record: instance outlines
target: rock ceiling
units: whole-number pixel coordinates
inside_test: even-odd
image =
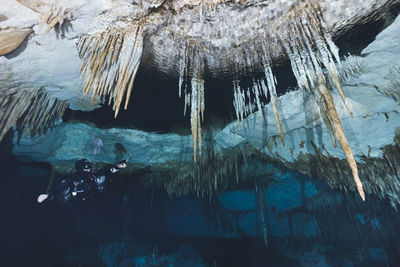
[[[344,115],[341,108],[352,118],[359,111],[351,100],[346,99],[342,83],[345,76],[357,70],[357,64],[343,69],[338,49],[333,40],[351,31],[358,25],[393,14],[391,9],[400,5],[398,0],[377,1],[309,0],[305,1],[285,0],[267,1],[245,0],[169,1],[128,1],[118,0],[100,1],[8,0],[0,8],[0,78],[2,138],[14,125],[37,132],[56,123],[57,116],[62,116],[68,105],[71,109],[92,110],[107,97],[117,116],[121,108],[127,109],[138,67],[154,71],[154,75],[161,75],[177,80],[178,97],[183,97],[185,104],[184,113],[190,113],[194,161],[201,157],[203,134],[201,127],[206,106],[204,90],[218,90],[205,87],[205,80],[210,77],[221,77],[232,80],[235,110],[239,125],[246,125],[245,119],[257,110],[261,112],[264,123],[269,115],[265,111],[271,111],[280,144],[274,143],[284,151],[293,140],[287,140],[290,126],[284,119],[286,114],[300,99],[283,106],[277,94],[277,83],[274,67],[289,61],[299,88],[313,101],[302,101],[306,120],[312,114],[318,113],[326,128],[330,140],[321,144],[331,143],[334,150],[340,144],[360,196],[365,200],[365,194],[354,153],[342,120]],[[254,80],[252,86],[245,88],[240,79],[249,78]],[[383,92],[390,97],[394,97],[393,88]],[[270,156],[274,148],[269,148],[265,154]],[[277,157],[279,161],[287,162],[281,157]],[[309,122],[303,120],[304,126]]]

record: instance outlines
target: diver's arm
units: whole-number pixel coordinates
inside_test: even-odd
[[[121,169],[126,167],[127,166],[126,161],[127,160],[123,160],[123,161],[118,162],[113,165],[109,165],[102,168],[97,171],[96,172],[96,176],[106,175],[110,173],[115,173],[119,171]]]
[[[54,198],[55,194],[53,190],[50,190],[49,192],[41,194],[38,196],[37,201],[39,203],[41,203],[47,199],[52,200]]]
[[[126,167],[128,165],[126,164],[127,162],[126,160],[122,160],[122,161],[115,163],[113,167],[109,170],[114,173],[119,171],[121,169]]]
[[[38,203],[41,203],[47,199],[51,200],[59,196],[65,198],[67,193],[72,192],[73,180],[74,179],[76,179],[76,174],[75,174],[70,178],[64,178],[59,181],[58,181],[56,186],[49,189],[47,193],[40,194],[37,199]]]
[[[49,188],[47,192],[39,195],[37,199],[37,202],[40,203],[44,202],[47,198],[48,199],[52,200],[54,198],[55,192],[54,188]]]

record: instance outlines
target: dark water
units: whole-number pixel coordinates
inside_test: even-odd
[[[50,201],[41,205],[36,203],[36,197],[46,189],[50,178],[50,167],[45,164],[27,164],[10,157],[2,157],[1,197],[0,248],[1,266],[136,266],[204,266],[398,266],[400,257],[399,253],[400,219],[397,212],[385,201],[370,199],[367,206],[359,206],[355,195],[326,190],[326,205],[320,201],[312,207],[289,195],[298,187],[285,191],[286,186],[302,179],[288,174],[283,175],[285,182],[266,188],[266,193],[269,249],[265,248],[259,213],[252,202],[257,202],[254,191],[248,190],[227,193],[213,200],[188,197],[172,199],[160,190],[154,191],[142,188],[134,176],[129,179],[116,176],[109,190],[94,201],[62,203]],[[305,183],[303,195],[307,203],[321,194],[318,183],[312,180]]]
[[[120,241],[130,243],[142,251],[142,255],[151,255],[156,247],[160,255],[167,255],[172,253],[184,244],[188,244],[197,251],[194,255],[201,258],[204,264],[223,266],[246,266],[251,257],[255,257],[253,261],[265,262],[268,258],[261,240],[254,238],[233,239],[229,238],[197,237],[187,237],[180,235],[172,235],[168,233],[164,220],[165,212],[160,202],[171,201],[166,195],[159,195],[155,197],[151,192],[145,192],[139,188],[134,189],[126,188],[127,184],[117,184],[104,195],[99,197],[96,201],[78,202],[63,204],[54,201],[50,201],[41,205],[36,203],[36,196],[46,188],[50,174],[46,166],[18,166],[10,164],[11,172],[7,172],[2,180],[1,193],[1,208],[2,212],[1,227],[1,242],[0,253],[3,266],[103,266],[98,257],[100,245]],[[131,203],[129,209],[123,206],[123,197],[129,191]],[[124,226],[128,210],[131,214],[132,220],[129,224]],[[229,250],[230,257],[225,256]]]

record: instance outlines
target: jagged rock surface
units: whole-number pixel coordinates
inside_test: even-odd
[[[376,59],[376,48],[370,47],[365,50],[368,55],[360,60],[361,72],[359,77],[348,77],[344,90],[348,100],[344,99],[334,60],[338,61],[337,51],[328,35],[336,36],[368,15],[382,16],[379,7],[393,5],[398,1],[360,1],[349,4],[341,1],[310,1],[303,3],[292,1],[279,1],[272,3],[244,3],[240,1],[202,2],[185,1],[168,3],[161,1],[129,4],[123,1],[90,4],[86,6],[74,1],[68,2],[60,1],[59,5],[77,15],[65,17],[72,20],[77,29],[69,33],[65,31],[64,18],[59,16],[59,10],[44,20],[51,27],[59,23],[59,31],[51,32],[47,35],[39,31],[34,12],[43,12],[36,8],[13,5],[23,13],[29,14],[21,20],[10,19],[0,22],[0,26],[12,25],[22,27],[33,26],[35,33],[28,42],[27,48],[14,57],[0,59],[0,63],[10,76],[17,76],[22,83],[41,88],[63,100],[70,100],[72,108],[92,109],[96,107],[89,104],[93,99],[82,97],[80,90],[84,85],[75,72],[80,64],[76,48],[77,38],[87,34],[78,45],[80,54],[83,58],[82,69],[86,76],[85,88],[95,90],[110,79],[117,79],[117,85],[112,92],[102,87],[92,95],[100,97],[109,93],[114,99],[116,113],[125,94],[125,85],[129,84],[128,97],[140,57],[146,66],[168,74],[172,71],[176,76],[187,73],[189,79],[185,81],[185,86],[190,83],[192,92],[185,94],[185,103],[190,100],[194,156],[196,160],[196,146],[201,151],[202,136],[200,124],[204,108],[204,87],[205,69],[216,76],[233,66],[235,78],[261,70],[265,71],[270,96],[273,101],[264,108],[256,100],[258,109],[263,108],[267,126],[260,112],[252,114],[242,123],[247,127],[238,128],[235,122],[215,136],[219,149],[230,149],[244,143],[253,146],[267,156],[294,168],[302,155],[318,156],[322,153],[330,153],[325,156],[342,159],[346,156],[361,195],[355,158],[360,164],[362,157],[380,157],[382,148],[392,144],[399,121],[396,101],[398,97],[397,88],[398,56],[390,54],[385,68],[381,68],[376,84],[371,83],[372,71],[370,66],[382,66]],[[271,84],[275,83],[268,64],[281,60],[283,50],[289,55],[299,86],[307,90],[292,92],[277,100]],[[106,57],[110,42],[119,43],[115,38],[105,38],[103,33],[115,29],[125,30],[134,23],[134,49],[125,48],[132,57],[113,65],[113,56]],[[259,36],[271,37],[283,44],[273,49],[265,48],[263,41],[252,54],[248,47]],[[22,63],[34,56],[33,64],[38,68],[34,76]],[[328,92],[326,77],[330,78],[331,82],[338,90],[339,94]],[[93,49],[84,45],[92,37],[99,42]],[[360,130],[368,127],[368,138],[361,141]],[[290,18],[296,18],[296,13],[308,18],[304,21],[291,22]],[[258,27],[254,28],[243,22],[246,17],[251,17],[257,22],[249,20]],[[189,46],[195,48],[184,50],[188,54],[184,55],[174,50]],[[244,116],[241,110],[237,111],[239,120],[255,109],[251,107]],[[306,93],[315,85],[319,90],[313,95]],[[381,77],[389,77],[390,83],[381,84]],[[335,135],[344,150],[336,149]],[[11,10],[0,10],[7,17],[11,17]],[[257,57],[257,49],[265,49],[263,56]],[[50,54],[55,55],[52,66],[47,59]],[[215,36],[221,28],[227,36]],[[101,14],[97,19],[90,23],[93,14]],[[337,14],[338,6],[348,11]],[[9,81],[5,79],[0,81],[6,88]],[[212,28],[208,27],[218,19],[222,19]],[[379,103],[372,101],[370,97],[379,97]],[[280,136],[281,144],[275,141],[276,134]],[[243,108],[243,99],[235,102]],[[265,21],[271,22],[270,28],[266,29]],[[396,31],[397,27],[392,25],[388,31]],[[229,55],[238,52],[243,58]],[[119,73],[106,78],[106,73]],[[129,73],[118,77],[128,68]],[[61,56],[59,49],[68,52]],[[305,65],[314,65],[302,71]],[[243,26],[247,31],[238,32]],[[324,77],[322,66],[327,70]],[[48,69],[55,71],[49,76]],[[62,37],[56,42],[51,42],[58,37]],[[260,89],[254,89],[256,96]],[[175,11],[174,17],[168,12]],[[289,33],[300,38],[294,39]],[[257,17],[253,13],[264,14]],[[142,24],[146,29],[142,34]],[[318,50],[314,56],[312,49]],[[188,57],[192,60],[188,66]],[[347,135],[343,134],[342,125]],[[100,56],[92,57],[93,53]],[[229,30],[224,30],[227,24]]]
[[[0,9],[0,14],[8,19],[0,22],[0,28],[33,28],[34,33],[28,41],[26,48],[19,51],[10,59],[1,58],[2,69],[7,68],[20,76],[21,81],[32,82],[52,93],[61,100],[69,100],[72,109],[91,110],[98,107],[82,95],[82,82],[78,74],[80,59],[75,47],[79,38],[87,35],[94,36],[112,30],[128,29],[134,22],[144,26],[142,66],[175,77],[180,75],[186,55],[182,54],[186,46],[191,48],[186,52],[196,52],[206,64],[207,73],[203,75],[222,76],[244,75],[263,70],[263,59],[251,51],[255,41],[261,38],[272,48],[269,52],[273,65],[284,57],[284,48],[269,41],[286,42],[291,33],[287,30],[290,18],[300,10],[311,10],[310,6],[317,4],[324,15],[324,29],[334,37],[344,33],[356,24],[366,21],[368,14],[376,19],[385,15],[383,7],[389,7],[399,2],[394,0],[386,1],[310,1],[304,4],[297,1],[289,1],[283,0],[271,2],[261,1],[181,1],[134,1],[130,3],[124,0],[112,1],[83,1],[24,0],[18,1],[8,0]],[[53,30],[46,33],[41,30],[41,24],[47,24],[50,28],[57,27]],[[28,61],[33,64],[28,66],[20,63]],[[51,70],[44,76],[42,72],[48,69]],[[36,72],[27,74],[33,67]],[[190,74],[197,69],[189,69]],[[263,49],[257,45],[257,50]]]
[[[375,193],[391,198],[395,202],[399,201],[396,196],[399,178],[397,172],[382,174],[382,170],[388,170],[387,161],[381,159],[389,157],[395,161],[398,148],[395,142],[400,126],[399,106],[394,97],[382,92],[394,92],[399,89],[392,85],[398,77],[391,74],[400,62],[398,41],[400,20],[398,17],[395,23],[379,35],[376,41],[364,50],[365,56],[344,61],[342,65],[359,65],[358,74],[349,76],[344,84],[344,90],[347,96],[347,102],[353,113],[353,119],[341,101],[338,93],[333,93],[335,103],[337,103],[339,115],[346,131],[356,159],[360,165],[362,177],[367,181],[367,193]],[[215,134],[215,146],[217,150],[222,151],[245,145],[260,151],[267,157],[308,174],[326,178],[333,186],[351,189],[349,182],[350,169],[344,162],[345,156],[343,152],[332,144],[329,130],[324,124],[314,97],[303,91],[293,91],[279,98],[280,115],[286,143],[284,147],[278,138],[279,134],[271,104],[265,106],[266,126],[259,111],[244,119],[244,127],[239,127],[237,122],[234,122],[221,131]],[[131,153],[132,162],[142,165],[154,165],[171,162],[170,169],[178,162],[190,162],[190,152],[193,148],[189,136],[169,135],[161,135],[125,129],[115,129],[103,130],[81,124],[65,124],[59,126],[46,136],[39,136],[32,139],[23,137],[14,150],[17,155],[32,155],[36,159],[55,163],[70,162],[82,157],[101,162],[108,163],[116,160],[115,143],[121,143],[125,150]],[[93,138],[101,138],[105,144],[103,153],[95,156],[92,154]],[[343,183],[338,182],[337,172],[338,168],[343,178]],[[128,156],[121,153],[122,158]],[[322,168],[327,165],[332,167]],[[374,179],[371,173],[375,174]],[[116,136],[120,137],[117,141]]]

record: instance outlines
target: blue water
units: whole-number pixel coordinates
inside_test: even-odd
[[[160,189],[145,189],[137,181],[136,177],[116,177],[108,191],[94,201],[62,203],[53,200],[41,205],[36,203],[36,197],[46,189],[50,178],[50,168],[45,164],[27,164],[10,159],[2,161],[1,198],[1,266],[396,266],[400,258],[399,253],[400,219],[397,212],[387,202],[370,197],[365,204],[360,202],[356,194],[346,194],[330,189],[321,180],[313,179],[289,172],[279,174],[277,181],[264,188],[265,213],[268,231],[268,249],[265,245],[260,217],[259,199],[252,188],[222,193],[214,198],[200,198],[193,196],[172,198]],[[323,195],[326,202],[315,201]]]

